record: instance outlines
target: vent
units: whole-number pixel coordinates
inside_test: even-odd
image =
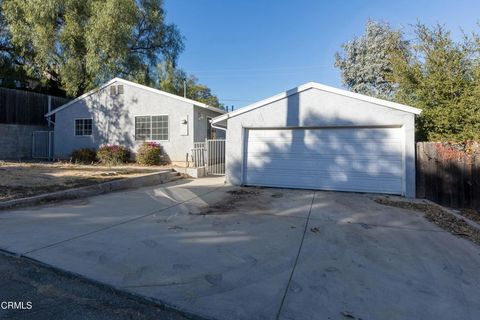
[[[124,93],[124,85],[116,85],[118,86],[113,85],[111,86],[110,87],[110,95],[113,96],[119,95]]]

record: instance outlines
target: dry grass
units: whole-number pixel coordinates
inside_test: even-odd
[[[166,167],[152,167],[148,168],[131,165],[116,167],[111,167],[88,165],[80,165],[65,163],[11,162],[0,161],[0,201],[3,201],[20,198],[83,186],[119,179],[138,176],[155,172]]]
[[[419,211],[423,213],[426,219],[455,235],[466,238],[475,243],[480,245],[480,230],[473,227],[468,224],[463,220],[455,216],[437,205],[426,203],[421,203],[405,201],[397,201],[386,198],[378,198],[373,201],[384,205],[397,207],[405,209]]]

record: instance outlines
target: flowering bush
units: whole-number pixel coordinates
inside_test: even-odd
[[[127,163],[130,159],[130,151],[126,147],[118,145],[103,145],[98,149],[97,154],[98,159],[104,164],[109,165],[117,165]]]
[[[154,142],[145,142],[138,148],[136,158],[137,163],[143,165],[156,165],[160,164],[161,160],[161,146],[158,144]]]
[[[90,164],[96,161],[96,153],[94,149],[86,148],[79,148],[81,149],[77,149],[72,152],[71,157],[72,162],[77,163],[86,164]]]

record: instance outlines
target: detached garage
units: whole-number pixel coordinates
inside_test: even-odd
[[[415,148],[414,129],[415,115],[420,114],[421,110],[407,106],[314,83],[309,83],[216,118],[213,121],[214,126],[227,130],[226,171],[227,182],[237,185],[244,185],[378,193],[395,194],[415,197]]]

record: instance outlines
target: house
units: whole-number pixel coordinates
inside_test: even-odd
[[[54,123],[54,158],[68,159],[73,150],[81,148],[92,148],[96,149],[105,144],[116,144],[125,146],[134,152],[145,141],[154,141],[160,144],[166,157],[176,163],[185,163],[195,142],[202,142],[206,139],[216,137],[221,139],[223,132],[217,132],[211,127],[210,120],[215,117],[224,114],[225,111],[205,104],[119,78],[115,78],[97,88],[46,114],[47,118]]]
[[[213,126],[226,130],[226,178],[229,183],[240,185],[298,188],[395,194],[415,197],[415,142],[414,131],[415,115],[420,114],[421,110],[411,107],[311,82],[240,109],[213,119]]]

